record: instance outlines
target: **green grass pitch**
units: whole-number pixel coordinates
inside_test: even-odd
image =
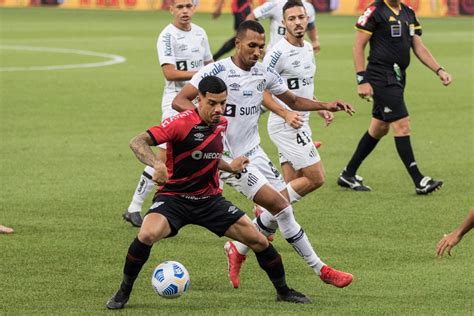
[[[225,241],[198,227],[186,227],[177,237],[157,243],[142,272],[126,309],[120,314],[213,315],[344,315],[352,314],[467,315],[473,313],[474,273],[474,236],[472,232],[454,249],[454,257],[435,258],[434,249],[439,238],[459,224],[473,205],[473,55],[472,18],[421,19],[425,42],[439,61],[456,79],[450,88],[444,88],[436,77],[414,58],[408,72],[407,103],[411,114],[415,155],[423,173],[445,180],[445,188],[429,197],[416,196],[410,179],[397,155],[392,135],[387,136],[358,171],[375,191],[363,194],[342,190],[335,183],[337,176],[348,160],[370,120],[370,105],[357,97],[351,54],[355,17],[336,17],[320,14],[317,21],[322,47],[317,59],[316,94],[322,100],[341,98],[354,104],[358,113],[352,118],[339,113],[331,127],[324,129],[322,120],[312,117],[314,138],[324,142],[320,150],[327,174],[326,185],[295,205],[295,213],[319,254],[328,264],[355,274],[354,284],[345,289],[337,289],[322,283],[278,234],[274,243],[284,258],[289,285],[312,297],[313,305],[299,306],[276,303],[273,289],[251,254],[243,268],[241,289],[234,290],[227,280],[225,259],[222,247]],[[14,227],[16,231],[12,236],[0,235],[0,315],[87,315],[106,314],[105,303],[119,285],[126,249],[138,231],[120,219],[143,168],[128,148],[129,139],[160,121],[160,108],[163,79],[157,60],[155,45],[157,35],[170,19],[168,12],[71,11],[43,9],[0,9],[0,67],[25,67],[99,62],[107,59],[100,57],[8,49],[11,45],[84,50],[125,56],[127,62],[107,67],[42,71],[0,72],[0,141],[0,223]],[[151,273],[157,264],[168,259],[181,261],[190,272],[191,286],[188,295],[176,300],[161,299],[154,294],[150,282]],[[194,22],[206,28],[214,51],[232,34],[230,14],[212,22],[209,14],[196,14]],[[276,151],[266,135],[266,116],[261,121],[262,146],[276,162]],[[229,188],[225,196],[250,213],[252,204]]]

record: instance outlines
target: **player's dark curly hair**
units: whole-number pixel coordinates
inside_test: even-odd
[[[284,15],[286,10],[287,10],[294,7],[301,7],[305,8],[304,5],[301,0],[288,0],[285,4],[282,9],[283,17]]]
[[[214,94],[218,94],[223,92],[227,92],[227,87],[224,81],[218,77],[214,76],[205,76],[200,82],[198,86],[198,90],[200,94],[205,96],[207,92]]]
[[[239,38],[242,38],[245,34],[247,30],[250,30],[256,32],[260,34],[264,34],[266,32],[265,31],[262,25],[256,21],[250,20],[246,20],[240,24],[237,30],[237,35],[235,35]]]

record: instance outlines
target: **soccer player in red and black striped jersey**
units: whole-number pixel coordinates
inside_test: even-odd
[[[246,20],[247,16],[251,13],[252,9],[251,7],[252,3],[252,0],[231,0],[231,9],[234,16],[234,30],[236,31],[241,23]],[[220,49],[214,54],[213,59],[215,61],[219,59],[234,48],[235,48],[236,35],[230,39],[226,41]],[[213,18],[216,19],[221,15],[222,8],[225,0],[216,0],[216,9],[213,13]]]
[[[185,111],[165,120],[158,126],[153,127],[132,139],[130,146],[137,157],[141,162],[154,168],[155,172],[153,179],[159,186],[151,207],[144,219],[138,235],[130,245],[125,261],[123,279],[119,289],[106,305],[110,309],[121,309],[128,301],[133,285],[142,267],[148,258],[153,244],[162,239],[175,236],[184,225],[193,224],[204,227],[220,237],[224,235],[248,245],[255,253],[260,266],[267,274],[277,292],[277,300],[295,303],[311,303],[306,296],[288,287],[286,283],[283,264],[280,256],[264,235],[259,232],[245,213],[223,197],[219,185],[218,170],[234,173],[241,173],[249,162],[248,158],[240,156],[228,163],[221,159],[223,152],[223,139],[228,121],[222,116],[227,100],[227,87],[219,77],[209,76],[199,82],[198,109]],[[163,143],[167,143],[167,154],[166,165],[150,148]]]

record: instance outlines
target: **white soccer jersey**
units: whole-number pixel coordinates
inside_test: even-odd
[[[285,82],[277,73],[258,62],[249,71],[245,71],[236,66],[230,57],[217,62],[215,62],[204,67],[189,81],[196,89],[202,78],[210,75],[219,77],[226,83],[228,90],[227,103],[224,115],[225,115],[228,121],[228,127],[226,135],[226,150],[234,157],[244,155],[261,143],[258,131],[258,120],[260,116],[260,108],[263,98],[263,91],[266,89],[275,95],[279,95],[289,90]]]
[[[286,29],[282,23],[283,17],[283,6],[286,4],[287,0],[272,0],[264,3],[253,10],[255,17],[260,20],[263,19],[270,19],[270,37],[268,45],[268,48],[270,48],[283,38],[286,32]],[[314,8],[309,2],[303,1],[308,17],[308,23],[315,23],[315,12]]]
[[[292,92],[301,97],[309,99],[313,99],[314,93],[314,76],[316,68],[315,59],[312,47],[306,40],[303,47],[298,47],[291,44],[283,37],[278,43],[267,52],[263,62],[264,65],[275,70],[285,81]],[[268,128],[270,133],[277,132],[285,128],[285,120],[271,111],[268,122]],[[301,112],[303,115],[304,124],[309,128],[309,120],[310,112]],[[278,99],[274,98],[280,104],[287,109],[291,110],[288,106]]]
[[[169,64],[175,65],[177,70],[192,71],[197,71],[204,66],[204,62],[212,60],[212,55],[210,49],[207,35],[204,29],[196,25],[191,23],[191,31],[184,31],[171,24],[164,28],[160,34],[157,41],[157,47],[158,57],[160,65]],[[169,81],[165,79],[165,86],[163,94],[162,107],[162,111],[165,117],[169,116],[164,113],[176,114],[171,107],[171,102],[177,94],[188,81]]]

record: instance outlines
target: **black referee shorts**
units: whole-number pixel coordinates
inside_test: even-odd
[[[408,116],[409,115],[404,98],[404,85],[405,78],[399,81],[392,70],[385,70],[385,76],[377,76],[377,79],[369,80],[374,92],[373,99],[373,103],[372,116],[377,119],[387,122],[393,122]]]
[[[155,195],[152,205],[147,213],[159,213],[166,217],[171,227],[171,233],[167,238],[177,235],[178,231],[186,225],[191,224],[198,225],[206,228],[220,237],[224,235],[228,228],[246,214],[237,207],[220,195],[200,199],[199,197],[193,198],[189,198],[180,196],[162,195]]]

